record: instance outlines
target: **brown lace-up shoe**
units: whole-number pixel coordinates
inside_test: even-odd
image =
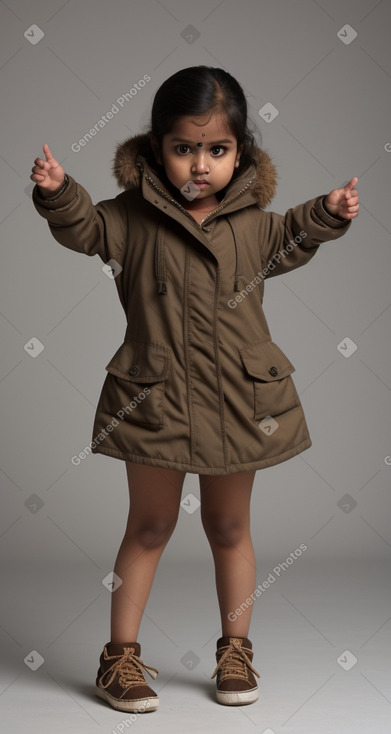
[[[122,643],[110,643],[106,644],[100,658],[100,667],[97,674],[96,683],[96,695],[106,701],[115,709],[120,711],[143,712],[155,711],[158,707],[159,701],[158,695],[147,685],[144,677],[143,670],[147,671],[152,678],[156,678],[159,671],[155,668],[146,665],[139,657],[141,651],[140,644],[136,642]],[[154,671],[157,675],[153,675],[150,671]]]
[[[251,641],[247,638],[232,637],[224,636],[217,641],[217,648],[216,655],[217,665],[211,678],[217,677],[217,689],[216,694],[218,703],[229,705],[243,705],[255,702],[258,698],[258,686],[254,674],[261,677],[252,664],[253,654]]]

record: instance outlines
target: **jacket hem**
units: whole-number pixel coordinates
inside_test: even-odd
[[[118,459],[151,466],[154,466],[202,475],[225,475],[247,471],[265,469],[286,461],[312,446],[312,442],[311,438],[307,438],[296,446],[281,454],[268,458],[246,463],[230,464],[225,467],[206,467],[203,465],[198,466],[194,464],[177,462],[163,459],[127,453],[98,446],[90,452],[96,454],[100,453]]]

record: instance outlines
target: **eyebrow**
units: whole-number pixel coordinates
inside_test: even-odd
[[[216,145],[224,143],[231,143],[235,142],[231,139],[221,139],[221,140],[209,142],[210,141],[204,141],[211,145]],[[170,141],[173,143],[180,143],[191,144],[195,143],[195,144],[199,141],[191,141],[183,139],[177,138],[175,138]]]

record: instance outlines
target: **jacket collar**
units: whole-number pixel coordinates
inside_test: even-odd
[[[147,197],[146,179],[150,179],[169,198],[175,198],[175,191],[165,175],[163,168],[156,164],[150,144],[149,134],[141,134],[128,139],[117,146],[112,170],[119,187],[128,190],[141,189]],[[219,205],[227,212],[253,204],[257,204],[263,210],[275,196],[277,175],[275,166],[266,152],[257,147],[254,155],[257,165],[251,165],[233,178],[229,184]],[[155,239],[155,277],[158,294],[167,294],[167,270],[165,254],[166,217],[162,217],[157,228]],[[232,286],[234,291],[240,291],[243,278],[241,253],[239,243],[240,238],[234,222],[227,218],[228,223],[232,231],[236,257],[235,273]]]
[[[140,134],[127,139],[117,146],[113,163],[112,171],[119,187],[125,189],[137,189],[141,187],[143,173],[146,168],[160,186],[172,197],[173,192],[169,190],[163,169],[156,164],[150,144],[150,134]],[[238,174],[236,178],[232,179],[225,193],[224,200],[228,199],[243,187],[248,181],[252,179],[250,190],[252,200],[263,209],[270,204],[275,195],[277,180],[277,171],[268,153],[257,146],[255,152],[256,166],[252,166]]]

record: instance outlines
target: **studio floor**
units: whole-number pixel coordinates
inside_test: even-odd
[[[3,731],[60,734],[92,734],[131,731],[230,734],[354,734],[391,734],[390,592],[389,564],[342,561],[313,563],[301,562],[277,575],[267,561],[258,564],[258,584],[272,574],[276,579],[254,602],[250,635],[255,653],[254,664],[260,674],[258,702],[238,708],[219,705],[215,700],[215,681],[210,678],[214,670],[216,641],[221,634],[212,564],[167,563],[162,556],[140,631],[141,659],[160,670],[155,682],[145,676],[160,698],[159,710],[134,717],[115,711],[94,695],[94,685],[100,651],[108,640],[110,593],[101,583],[101,570],[94,577],[79,566],[46,564],[39,570],[26,559],[22,569],[8,568],[3,577],[3,609],[0,633],[2,649],[0,706]]]

